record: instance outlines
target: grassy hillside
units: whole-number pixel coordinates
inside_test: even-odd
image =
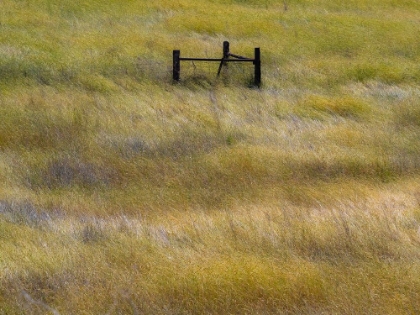
[[[420,312],[420,5],[416,0],[374,0],[329,1],[293,0],[170,1],[2,0],[0,8],[0,314],[416,314]],[[182,56],[220,58],[224,40],[229,40],[232,53],[251,57],[255,46],[262,48],[262,89],[251,87],[253,69],[250,64],[229,64],[216,79],[218,64],[182,62],[180,83],[172,83],[172,49],[180,49]]]

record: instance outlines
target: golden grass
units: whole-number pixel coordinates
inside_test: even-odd
[[[419,39],[417,35],[419,7],[418,1],[337,1],[189,1],[12,1],[4,0],[0,18],[0,314],[416,314],[420,312],[420,229]],[[247,88],[252,79],[252,65],[231,65],[216,79],[217,65],[183,62],[180,84],[171,83],[171,50],[180,49],[183,56],[221,58],[222,42],[229,39],[232,52],[251,57],[255,46],[263,50],[263,89]]]
[[[16,296],[23,309],[35,309],[23,296],[23,292],[62,312],[94,313],[108,311],[114,304],[119,311],[155,313],[201,313],[218,314],[227,308],[230,313],[269,314],[296,312],[302,313],[338,311],[342,313],[405,313],[407,304],[413,312],[418,311],[418,248],[418,187],[411,180],[384,186],[373,191],[370,185],[360,188],[366,196],[357,202],[351,195],[337,196],[334,204],[321,204],[310,206],[295,206],[279,199],[278,206],[266,205],[233,206],[223,211],[208,211],[194,209],[156,214],[150,219],[137,219],[124,216],[98,219],[88,217],[83,220],[57,216],[46,218],[39,214],[37,226],[17,220],[16,213],[31,206],[27,204],[2,204],[6,218],[2,223],[2,264],[6,263],[2,276],[4,297]],[[343,183],[342,189],[355,186]],[[19,246],[18,256],[14,249]]]

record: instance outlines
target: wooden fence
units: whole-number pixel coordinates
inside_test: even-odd
[[[220,63],[217,74],[218,77],[221,72],[223,66],[226,66],[228,62],[252,62],[254,66],[254,85],[260,88],[261,84],[261,61],[260,48],[254,48],[254,58],[249,58],[234,54],[230,52],[230,45],[228,41],[223,41],[223,58],[199,58],[181,57],[180,50],[173,50],[173,81],[180,81],[181,67],[181,61],[197,61],[216,62]]]

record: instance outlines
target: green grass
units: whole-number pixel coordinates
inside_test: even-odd
[[[420,184],[420,76],[419,1],[313,1],[309,0],[263,1],[94,1],[4,0],[0,18],[0,314],[390,314],[416,314],[420,312]],[[172,84],[172,50],[180,48],[182,56],[220,58],[224,40],[229,40],[232,53],[252,57],[255,47],[262,48],[262,89],[251,87],[253,68],[251,64],[229,64],[216,79],[218,64],[182,62],[180,83]]]

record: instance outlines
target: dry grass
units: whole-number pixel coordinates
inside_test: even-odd
[[[2,222],[2,263],[7,265],[2,274],[2,295],[8,302],[13,296],[19,300],[20,309],[35,314],[46,310],[44,305],[63,313],[96,313],[116,309],[121,312],[180,314],[198,313],[219,314],[227,309],[232,314],[256,314],[339,312],[343,314],[358,313],[405,313],[407,305],[414,314],[419,310],[418,251],[419,238],[418,185],[408,181],[396,184],[388,184],[374,190],[369,185],[344,196],[337,196],[334,203],[298,207],[280,199],[277,205],[253,205],[230,207],[224,211],[189,210],[168,212],[164,215],[155,214],[148,219],[136,219],[123,216],[98,219],[92,218],[78,219],[58,216],[42,220],[45,224],[35,226],[16,218],[29,215],[25,209],[29,206],[2,203],[2,213],[9,213]],[[371,189],[357,202],[352,195],[360,196],[365,189]],[[19,244],[19,257],[15,256],[15,244]],[[342,188],[352,185],[342,183]],[[33,301],[25,297],[27,293]]]
[[[4,1],[0,15],[0,300],[0,314],[396,314],[416,314],[420,312],[420,189],[419,58],[418,15],[420,8],[417,1],[270,1],[114,1]],[[229,40],[234,53],[252,57],[254,46],[263,49],[263,86],[261,90],[248,88],[252,75],[252,65],[229,65],[217,81],[217,65],[183,63],[180,84],[171,83],[171,50],[180,48],[183,56],[220,57],[223,40]]]

